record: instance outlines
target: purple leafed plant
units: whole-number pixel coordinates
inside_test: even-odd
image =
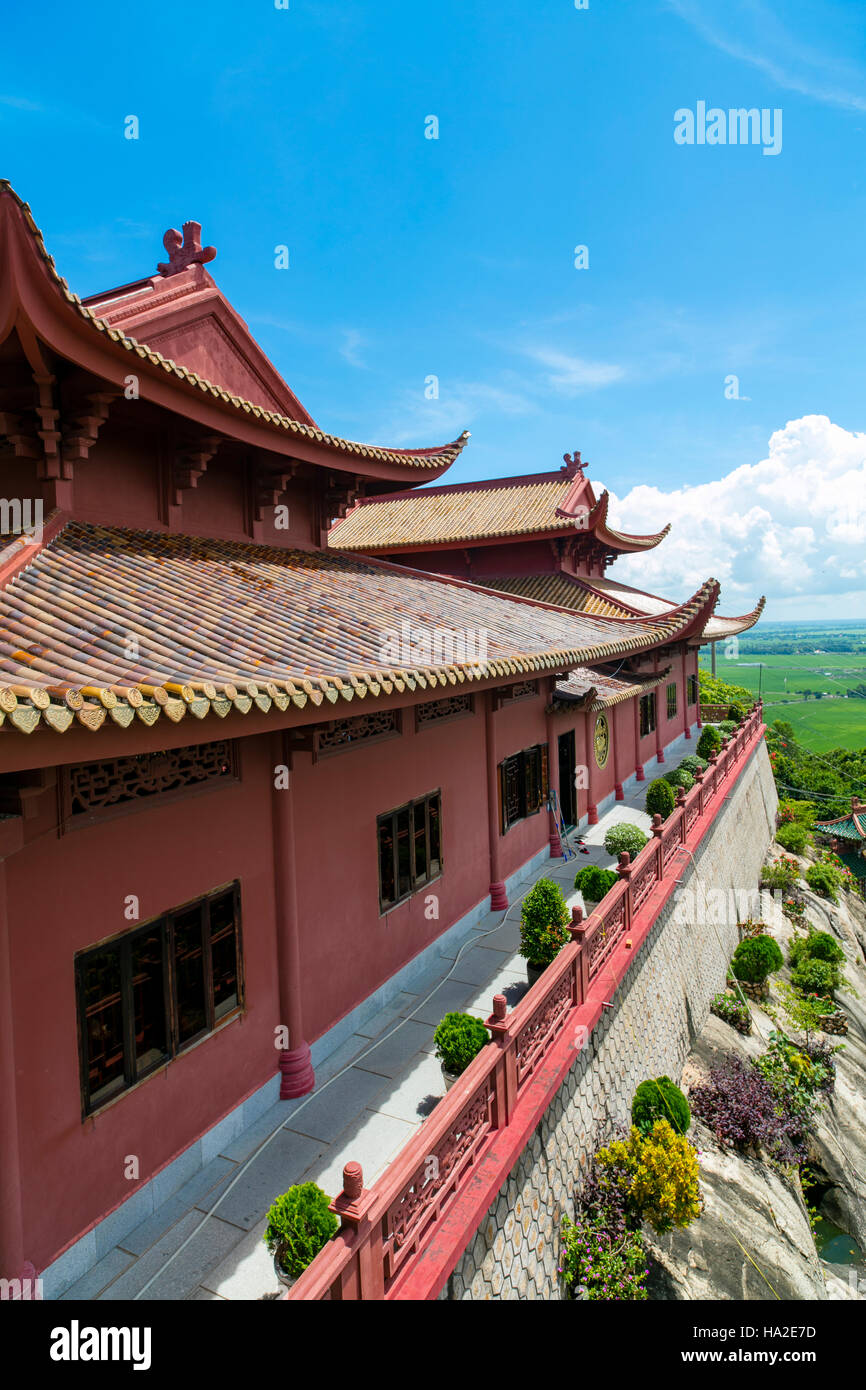
[[[706,1123],[713,1132],[721,1147],[756,1152],[760,1145],[772,1156],[784,1162],[795,1161],[800,1154],[801,1142],[794,1119],[783,1113],[766,1080],[755,1068],[745,1066],[738,1056],[730,1055],[725,1061],[711,1070],[708,1082],[692,1089],[689,1094],[689,1102],[693,1113]]]

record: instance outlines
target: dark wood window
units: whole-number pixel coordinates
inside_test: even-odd
[[[536,813],[545,805],[548,791],[547,745],[536,745],[506,758],[499,766],[500,805],[501,809],[501,832],[505,832],[516,822]]]
[[[695,675],[689,675],[687,679],[687,701],[689,705],[693,705],[697,703],[698,697],[698,677]]]
[[[653,692],[640,698],[640,736],[645,737],[656,730],[656,696]]]
[[[436,791],[379,817],[377,823],[380,910],[383,912],[409,897],[419,889],[440,875],[442,867],[441,830],[441,792]]]
[[[84,1114],[90,1114],[209,1032],[242,1005],[239,884],[234,884],[75,957]]]
[[[667,718],[671,719],[675,717],[677,713],[678,700],[677,687],[676,682],[667,684],[666,691],[666,706]]]

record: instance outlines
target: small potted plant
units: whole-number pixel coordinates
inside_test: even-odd
[[[434,1033],[434,1042],[436,1055],[440,1062],[447,1091],[452,1086],[478,1053],[489,1041],[488,1031],[483,1022],[473,1015],[459,1012],[450,1012],[442,1018]]]
[[[524,900],[521,912],[521,927],[519,953],[527,962],[527,972],[529,983],[533,985],[569,939],[568,924],[570,919],[566,903],[560,888],[553,880],[542,878],[537,881]]]
[[[275,1200],[267,1213],[267,1224],[263,1238],[274,1261],[274,1268],[279,1282],[286,1287],[290,1287],[337,1231],[339,1222],[329,1208],[330,1198],[313,1181],[293,1186]]]
[[[602,868],[597,865],[587,865],[577,873],[574,884],[576,890],[581,892],[587,913],[591,912],[613,887],[620,881],[619,876],[615,871]]]
[[[769,935],[761,934],[744,938],[734,952],[731,964],[733,973],[746,995],[758,1003],[769,996],[768,976],[783,966],[783,956],[777,942]]]

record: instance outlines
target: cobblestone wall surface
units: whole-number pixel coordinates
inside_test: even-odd
[[[606,1138],[612,1125],[629,1120],[632,1096],[641,1079],[666,1074],[678,1081],[691,1044],[707,1019],[711,997],[723,987],[727,964],[738,940],[733,893],[752,890],[758,885],[762,861],[774,832],[777,797],[765,745],[761,743],[698,850],[679,890],[669,901],[619,987],[612,1010],[607,1011],[582,1051],[439,1296],[443,1299],[555,1299],[563,1296],[557,1273],[560,1217],[573,1212],[573,1194],[590,1155]]]

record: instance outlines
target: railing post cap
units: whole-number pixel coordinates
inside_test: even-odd
[[[505,1018],[507,1014],[507,1001],[504,994],[498,992],[493,999],[493,1017],[500,1020]]]

